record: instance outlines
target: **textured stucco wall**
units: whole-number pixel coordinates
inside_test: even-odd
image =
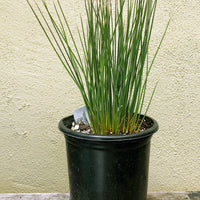
[[[15,192],[68,192],[67,173],[64,138],[57,128],[58,121],[63,117],[72,113],[73,109],[83,104],[80,94],[59,62],[27,5],[25,0],[2,0],[0,4],[0,108],[0,193]],[[152,142],[149,184],[149,191],[167,191],[200,190],[200,133],[199,129],[200,123],[200,32],[200,7],[199,0],[188,1],[184,0],[159,0],[151,45],[151,51],[155,50],[167,22],[171,18],[170,27],[154,66],[150,79],[153,83],[159,79],[159,83],[149,114],[159,122],[160,128],[159,132],[153,137]],[[63,0],[72,30],[76,30],[76,25],[79,21],[79,13],[84,13],[82,0]]]

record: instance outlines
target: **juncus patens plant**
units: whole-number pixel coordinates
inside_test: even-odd
[[[147,80],[153,64],[159,49],[166,33],[169,22],[167,25],[160,42],[150,62],[148,60],[149,46],[156,8],[157,0],[84,0],[87,18],[86,27],[81,17],[81,28],[77,28],[77,32],[80,40],[76,42],[67,20],[66,13],[63,9],[59,0],[54,4],[55,14],[54,17],[45,1],[41,0],[47,14],[44,14],[41,8],[35,0],[36,8],[27,0],[35,16],[59,59],[81,92],[90,120],[90,124],[94,134],[128,134],[137,133],[140,129],[150,105],[157,83],[155,86],[145,109],[143,108],[147,85]],[[81,49],[78,48],[77,42],[81,44]],[[142,110],[145,110],[143,115],[141,115]]]

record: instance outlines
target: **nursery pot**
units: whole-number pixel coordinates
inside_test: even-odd
[[[153,119],[148,117],[153,123],[152,127],[140,133],[129,135],[90,135],[82,133],[78,133],[70,130],[72,123],[74,120],[72,115],[61,120],[59,124],[59,128],[64,134],[66,141],[70,190],[70,200],[146,200],[147,194],[149,160],[150,148],[150,141],[152,136],[158,129],[158,123]]]

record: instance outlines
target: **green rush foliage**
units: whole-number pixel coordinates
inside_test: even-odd
[[[118,134],[122,133],[129,134],[136,133],[139,131],[150,105],[156,86],[155,86],[148,104],[145,110],[144,117],[141,119],[141,113],[143,109],[144,101],[147,85],[147,79],[159,49],[166,33],[169,23],[168,23],[157,49],[151,62],[148,62],[148,52],[156,8],[157,0],[84,0],[87,19],[85,25],[81,17],[81,29],[77,28],[77,31],[82,49],[78,48],[77,43],[66,19],[66,13],[63,9],[59,0],[54,4],[54,17],[45,0],[42,1],[46,15],[35,0],[35,7],[27,0],[35,16],[59,59],[79,89],[81,93],[87,109],[92,129],[95,134]]]

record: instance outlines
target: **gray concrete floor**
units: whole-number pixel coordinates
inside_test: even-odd
[[[32,193],[28,194],[0,194],[0,200],[69,200],[69,194],[59,193]],[[164,193],[149,193],[148,196],[147,200],[200,200],[200,191],[198,192],[182,192]]]

